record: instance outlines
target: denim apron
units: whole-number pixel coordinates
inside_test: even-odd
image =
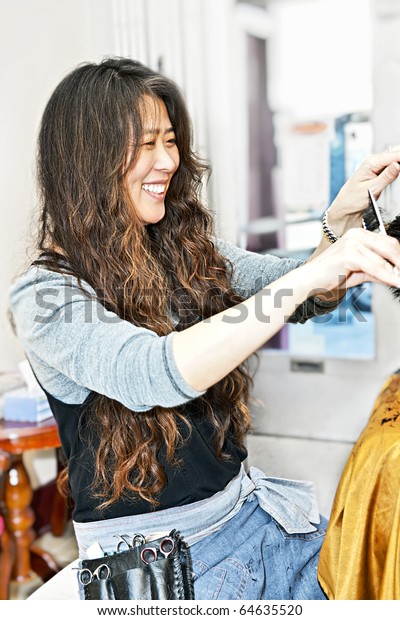
[[[316,579],[319,554],[326,528],[326,520],[320,517],[313,483],[268,477],[260,470],[252,466],[247,474],[242,466],[240,473],[220,492],[202,501],[157,512],[85,523],[74,523],[80,559],[88,558],[91,545],[100,544],[104,552],[114,552],[119,540],[118,535],[142,534],[150,541],[177,528],[190,546],[193,564],[195,595],[197,600],[238,600],[301,600],[326,598]]]

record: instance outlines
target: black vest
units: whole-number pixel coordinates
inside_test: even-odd
[[[87,522],[144,513],[184,505],[207,498],[220,491],[239,473],[241,463],[247,456],[246,449],[240,449],[228,437],[225,442],[224,450],[230,457],[227,461],[216,458],[213,445],[212,429],[197,400],[189,401],[182,410],[191,423],[192,431],[188,436],[186,425],[178,420],[179,428],[185,440],[178,448],[177,453],[180,465],[176,467],[169,465],[162,450],[158,457],[160,462],[164,467],[168,482],[157,498],[159,504],[156,509],[136,495],[116,501],[110,508],[100,512],[96,509],[100,502],[93,494],[91,488],[94,476],[94,464],[93,451],[98,441],[91,428],[91,448],[88,447],[85,419],[88,412],[84,410],[95,393],[91,392],[83,404],[67,404],[55,398],[44,389],[57,424],[63,450],[68,463],[69,481],[74,502],[73,519],[78,522]],[[132,412],[132,415],[147,415],[144,413]]]

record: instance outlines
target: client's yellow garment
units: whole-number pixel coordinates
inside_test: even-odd
[[[400,600],[400,374],[393,374],[387,381],[377,399],[367,425],[354,447],[343,472],[335,498],[327,533],[321,552],[319,568],[319,577],[321,585],[330,599],[363,600]]]

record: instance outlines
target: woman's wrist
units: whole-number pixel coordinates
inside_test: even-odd
[[[353,228],[361,228],[365,227],[362,215],[361,213],[340,214],[340,212],[331,205],[324,214],[323,221],[323,228],[325,236],[332,242],[336,241],[339,238],[347,231]]]

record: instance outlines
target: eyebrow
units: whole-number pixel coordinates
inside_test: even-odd
[[[156,134],[156,135],[160,134],[160,129],[154,129],[156,128],[150,129],[149,128],[144,130],[144,135],[151,134]],[[164,135],[168,133],[175,133],[175,129],[171,126],[164,131]]]

